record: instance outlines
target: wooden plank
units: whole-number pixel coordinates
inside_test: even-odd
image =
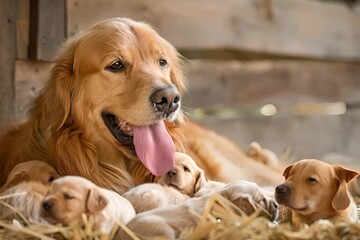
[[[38,60],[49,60],[53,59],[59,48],[62,45],[66,38],[66,31],[65,0],[31,0],[30,3],[31,12],[30,17],[30,43],[29,54],[31,59]]]
[[[21,59],[23,60],[28,59],[29,38],[29,34],[30,12],[30,0],[16,0],[16,36],[17,50],[16,48],[17,55],[17,59]]]
[[[35,61],[17,61],[16,64],[15,84],[16,90],[15,106],[16,108],[15,115],[17,120],[21,121],[26,119],[27,115],[27,110],[29,110],[32,101],[38,94],[44,85],[49,76],[52,65],[51,63]]]
[[[121,16],[150,22],[167,39],[181,51],[229,49],[248,53],[262,54],[274,56],[285,56],[306,58],[333,59],[349,61],[360,61],[360,5],[351,8],[345,4],[314,1],[292,0],[234,0],[199,0],[195,1],[189,0],[159,0],[155,2],[144,0],[133,1],[119,0],[104,1],[100,0],[67,0],[68,12],[68,34],[73,35],[87,28],[94,23],[107,18]]]
[[[0,47],[1,51],[0,58],[0,126],[8,123],[14,120],[14,100],[15,96],[14,79],[15,69],[16,47],[16,17],[15,13],[16,7],[15,1],[11,0],[0,0],[0,24],[1,28],[0,41]]]
[[[360,170],[360,164],[358,158],[360,151],[359,147],[360,143],[360,109],[353,109],[341,115],[321,115],[301,116],[289,114],[279,114],[274,116],[268,117],[251,116],[239,118],[226,119],[214,118],[208,118],[198,121],[203,125],[211,129],[228,137],[240,145],[245,151],[252,141],[257,141],[263,146],[272,150],[279,155],[283,154],[286,148],[290,147],[292,152],[291,160],[297,160],[305,158],[317,158],[329,160],[339,163],[345,160],[347,166],[356,167]],[[291,162],[283,162],[284,166]],[[332,155],[336,157],[329,157]]]
[[[188,65],[189,69],[188,77],[189,81],[189,92],[185,99],[185,106],[195,106],[203,108],[215,107],[268,104],[287,105],[299,102],[322,102],[343,101],[349,103],[356,103],[360,102],[360,64],[350,63],[317,62],[313,61],[252,61],[248,62],[232,61],[205,61],[198,60],[192,62]]]

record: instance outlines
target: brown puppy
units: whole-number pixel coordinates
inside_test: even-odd
[[[333,165],[314,159],[305,159],[288,166],[284,171],[285,183],[276,187],[275,197],[279,203],[291,209],[292,213],[292,222],[296,227],[302,223],[311,224],[315,221],[321,219],[330,219],[335,221],[340,218],[348,219],[353,222],[357,222],[357,215],[356,206],[351,195],[348,191],[347,183],[359,174],[357,172],[344,168],[338,165]]]
[[[10,172],[6,182],[1,191],[1,195],[2,201],[0,205],[0,213],[1,219],[9,219],[16,218],[21,220],[20,216],[12,209],[8,205],[14,208],[27,219],[26,220],[41,222],[46,222],[40,217],[39,213],[42,201],[48,190],[50,183],[59,176],[53,167],[44,162],[35,160],[17,164]]]
[[[66,176],[56,180],[51,184],[50,189],[43,201],[40,215],[49,222],[54,224],[59,223],[66,225],[72,222],[81,221],[81,216],[83,213],[90,217],[94,217],[95,223],[93,230],[98,230],[103,233],[109,234],[117,221],[121,221],[125,224],[131,220],[135,215],[135,211],[130,202],[115,192],[105,189],[99,187],[90,181],[84,178],[76,176]]]
[[[34,181],[39,182],[45,185],[49,185],[53,180],[59,177],[59,175],[53,167],[45,162],[36,160],[25,162],[17,164],[9,173],[5,183],[1,189],[0,192],[5,190],[18,184],[22,182]]]

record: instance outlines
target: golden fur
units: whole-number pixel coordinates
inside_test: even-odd
[[[284,171],[285,183],[276,187],[275,197],[278,202],[291,210],[292,214],[291,220],[294,225],[298,226],[303,223],[310,224],[320,219],[328,219],[332,220],[343,219],[347,219],[357,223],[357,215],[356,206],[349,191],[347,186],[349,181],[359,174],[354,171],[338,165],[331,165],[322,161],[311,159],[304,159],[288,166]]]
[[[239,179],[253,180],[263,184],[280,184],[282,176],[268,167],[247,157],[234,143],[215,133],[184,119],[180,107],[170,116],[161,119],[148,100],[155,88],[169,87],[181,96],[187,88],[182,68],[182,61],[174,47],[154,31],[149,25],[122,18],[115,18],[97,24],[83,34],[67,42],[55,62],[48,81],[31,108],[28,121],[4,132],[0,139],[0,185],[4,184],[8,172],[18,163],[36,159],[47,162],[54,166],[60,175],[78,175],[89,179],[98,185],[122,193],[137,184],[154,181],[154,176],[148,171],[129,147],[118,142],[106,126],[102,118],[102,111],[108,111],[114,113],[130,126],[147,125],[165,119],[166,126],[176,146],[176,150],[189,154],[206,173],[211,180],[228,181]],[[158,66],[161,58],[167,59],[167,65]],[[123,63],[123,68],[115,71],[119,59]]]
[[[84,213],[88,218],[93,217],[96,224],[93,226],[94,230],[98,230],[109,235],[117,220],[125,224],[135,217],[135,211],[130,202],[115,192],[110,190],[104,189],[97,186],[90,181],[84,178],[76,176],[66,176],[56,180],[52,183],[48,192],[43,200],[42,207],[40,213],[42,217],[52,224],[60,223],[67,225],[76,221],[81,222],[82,217],[80,216]]]

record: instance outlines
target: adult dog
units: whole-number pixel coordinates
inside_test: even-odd
[[[202,128],[186,120],[181,110],[181,97],[186,89],[181,58],[173,46],[159,35],[149,25],[122,18],[114,18],[97,24],[83,34],[67,42],[55,63],[48,82],[40,94],[35,100],[29,114],[29,120],[4,133],[0,140],[0,185],[4,184],[7,174],[17,163],[37,159],[47,162],[54,166],[60,175],[78,175],[89,179],[100,186],[109,188],[121,193],[139,183],[152,181],[155,175],[161,175],[173,167],[173,155],[175,150],[189,154],[205,172],[210,179],[228,182],[237,179],[255,180],[259,183],[278,184],[282,181],[281,175],[274,172],[266,166],[250,159],[232,142],[211,131]]]

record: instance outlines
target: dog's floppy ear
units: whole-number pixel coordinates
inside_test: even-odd
[[[344,210],[349,206],[350,202],[350,194],[348,190],[347,183],[359,174],[358,172],[345,168],[339,165],[335,165],[333,166],[338,182],[339,182],[339,186],[335,195],[333,198],[332,203],[333,208],[338,211],[343,210]]]
[[[92,189],[90,189],[89,192],[86,205],[89,212],[92,213],[96,213],[101,211],[106,207],[108,203],[108,199],[104,197],[104,196],[98,189],[94,188]]]
[[[207,180],[206,179],[204,171],[202,169],[198,168],[199,170],[199,172],[197,176],[196,176],[194,188],[194,193],[198,192],[200,188],[204,185]]]
[[[283,173],[283,175],[285,178],[286,180],[289,176],[290,172],[294,165],[295,164],[290,164],[292,165],[287,166]]]
[[[18,172],[11,176],[11,177],[9,176],[6,182],[2,188],[1,188],[0,192],[1,192],[7,189],[17,185],[21,183],[22,182],[27,182],[31,180],[30,176],[28,172],[29,171],[20,171],[22,172]]]
[[[40,101],[44,104],[46,104],[46,108],[49,113],[49,116],[44,116],[51,120],[54,130],[55,131],[59,130],[63,125],[67,119],[70,112],[71,104],[71,92],[73,81],[74,55],[74,51],[75,41],[71,41],[66,43],[62,51],[56,61],[51,73],[50,80],[46,85],[43,97]]]

